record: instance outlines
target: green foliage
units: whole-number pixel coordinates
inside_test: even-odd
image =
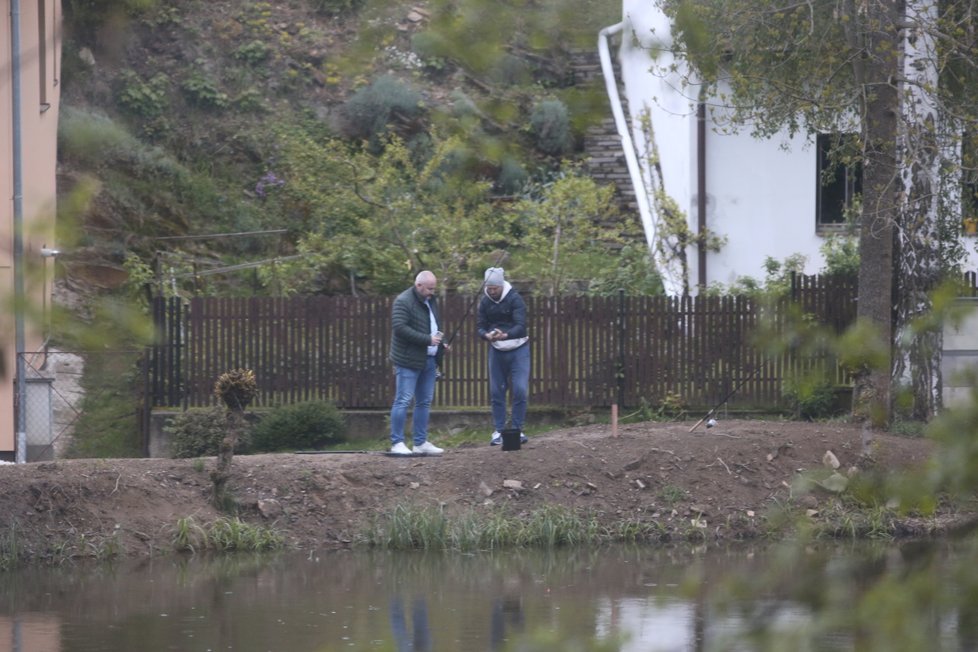
[[[226,412],[222,408],[215,407],[201,410],[191,410],[183,412],[172,418],[164,429],[170,437],[170,455],[174,458],[192,458],[214,456],[218,454],[220,444],[228,432],[228,424]],[[239,452],[247,448],[246,442],[238,441]]]
[[[754,295],[765,294],[770,297],[786,296],[790,292],[793,275],[803,273],[806,259],[802,254],[793,254],[780,261],[768,256],[764,259],[765,278],[762,284],[751,277],[740,277],[729,289],[729,294]]]
[[[107,116],[97,112],[66,106],[61,111],[58,130],[58,138],[59,152],[62,156],[75,161],[100,166],[127,152],[134,152],[142,147],[138,140],[132,136],[126,128]]]
[[[285,450],[302,450],[319,449],[325,446],[344,441],[346,427],[344,418],[334,404],[326,401],[307,401],[275,408],[263,416],[252,432],[252,447],[255,452],[263,452]]]
[[[361,9],[365,4],[367,0],[305,0],[317,11],[332,15],[346,14],[355,12]]]
[[[459,550],[466,551],[521,547],[553,548],[568,545],[590,545],[612,540],[618,533],[603,531],[592,514],[578,512],[560,505],[548,505],[516,517],[497,512],[486,514],[465,513],[450,515],[442,509],[425,506],[421,507],[398,504],[387,512],[379,515],[362,536],[369,545],[389,549]]]
[[[200,525],[191,515],[178,520],[172,529],[172,544],[175,551],[195,553],[208,551],[227,552],[263,552],[283,549],[286,545],[284,537],[274,529],[253,525],[236,518],[221,517],[207,525]]]
[[[788,379],[782,391],[782,395],[791,405],[796,418],[807,420],[816,420],[835,416],[837,411],[835,386],[830,379],[816,375]]]
[[[357,91],[345,103],[342,108],[342,113],[345,119],[345,132],[349,137],[370,142],[374,151],[378,151],[382,139],[388,132],[389,125],[395,120],[405,124],[421,116],[423,111],[422,99],[419,93],[394,77],[387,74],[376,79],[369,85]]]
[[[560,156],[570,151],[573,147],[573,139],[571,133],[567,107],[559,100],[550,99],[542,101],[535,106],[530,117],[529,131],[533,137],[536,148],[540,151],[550,156]]]
[[[72,26],[72,36],[84,42],[94,46],[99,32],[111,26],[117,26],[128,21],[131,16],[147,12],[157,6],[159,0],[64,0],[62,4],[66,22]]]
[[[622,289],[627,296],[653,296],[662,294],[664,290],[661,278],[651,258],[648,248],[644,241],[638,242],[629,242],[623,245],[614,259],[601,266],[594,269],[589,288],[589,293],[598,296],[614,296]]]
[[[514,208],[516,223],[523,233],[519,254],[516,258],[515,273],[536,280],[540,290],[551,296],[565,291],[582,280],[590,278],[595,270],[604,265],[618,264],[609,254],[611,246],[621,241],[619,230],[611,226],[616,223],[617,211],[611,186],[601,186],[572,166],[568,166],[554,182],[533,188],[530,196],[518,202]]]
[[[140,399],[136,394],[138,372],[133,359],[136,354],[106,354],[86,356],[85,372],[80,381],[85,394],[78,408],[79,417],[75,424],[72,444],[65,456],[71,458],[118,458],[141,457],[143,453],[135,407]]]
[[[496,179],[495,186],[498,192],[505,195],[515,195],[524,189],[529,180],[529,176],[523,166],[516,160],[510,157],[506,157],[503,161],[501,165]]]
[[[120,75],[120,88],[117,94],[117,99],[120,105],[131,114],[145,120],[154,121],[164,116],[169,111],[169,101],[168,97],[171,83],[169,78],[166,74],[161,72],[156,74],[148,80],[141,79],[134,71],[127,71]]]
[[[181,88],[190,102],[200,107],[208,109],[222,109],[228,107],[230,103],[230,99],[227,94],[219,90],[214,81],[200,68],[205,62],[198,60],[197,65],[181,83]]]
[[[288,180],[283,192],[295,206],[295,213],[309,216],[297,248],[302,257],[261,271],[264,281],[287,292],[336,292],[338,287],[353,294],[364,290],[391,294],[402,290],[421,269],[432,269],[444,287],[454,287],[466,276],[469,263],[505,236],[509,217],[495,212],[487,200],[488,185],[454,173],[460,153],[464,154],[458,139],[433,137],[430,150],[425,158],[415,157],[402,140],[394,136],[386,141],[383,155],[376,156],[333,139],[320,141],[303,132],[289,129],[281,135],[283,176]]]
[[[834,235],[826,238],[820,249],[825,261],[824,273],[830,274],[854,276],[858,273],[860,262],[858,244],[858,240],[851,236],[844,236]]]
[[[860,319],[845,331],[839,341],[838,346],[840,353],[840,363],[851,373],[857,373],[886,368],[890,352],[888,343],[880,336],[879,329],[867,321]]]
[[[411,39],[412,50],[421,60],[424,66],[430,69],[439,70],[446,68],[448,65],[448,61],[442,54],[439,47],[439,42],[436,36],[429,32],[420,32],[413,35]]]
[[[241,45],[234,52],[234,58],[253,66],[263,62],[268,59],[271,53],[271,48],[262,40],[255,39]]]

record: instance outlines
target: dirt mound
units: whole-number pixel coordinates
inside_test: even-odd
[[[231,485],[245,521],[274,525],[297,548],[348,546],[375,515],[403,501],[453,510],[498,508],[522,515],[549,504],[588,510],[607,526],[620,521],[655,522],[663,538],[687,536],[693,527],[709,538],[744,538],[764,533],[767,509],[775,504],[801,506],[813,512],[832,494],[815,492],[802,496],[792,494],[793,481],[804,471],[825,468],[826,451],[831,451],[844,475],[852,466],[885,470],[919,464],[929,457],[932,441],[878,434],[873,440],[871,460],[863,457],[860,428],[848,424],[765,421],[721,421],[717,426],[688,432],[693,423],[648,423],[622,426],[614,438],[608,425],[595,425],[551,431],[534,437],[518,452],[485,445],[450,448],[441,457],[393,458],[382,453],[282,454],[235,457]],[[177,520],[190,516],[203,525],[222,515],[210,505],[212,460],[114,459],[110,460],[76,460],[0,466],[0,525],[15,528],[17,546],[23,555],[37,559],[47,557],[155,554],[169,549]]]

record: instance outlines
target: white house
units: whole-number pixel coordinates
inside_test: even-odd
[[[821,184],[818,175],[828,167],[823,154],[832,135],[790,137],[786,132],[770,139],[756,139],[748,133],[724,134],[714,128],[723,122],[722,108],[697,95],[699,89],[681,84],[690,69],[684,60],[672,60],[670,22],[654,0],[623,0],[623,21],[600,32],[599,45],[609,77],[612,36],[619,34],[620,79],[607,85],[614,111],[619,112],[618,86],[622,87],[625,110],[617,117],[624,147],[634,174],[641,175],[645,188],[661,189],[679,205],[692,232],[701,232],[701,226],[726,241],[716,253],[696,246],[686,248],[689,289],[695,293],[697,286],[730,285],[742,277],[765,278],[765,258],[781,261],[797,253],[805,257],[804,273],[818,273],[825,264],[820,250],[827,236],[839,232],[847,199],[858,189],[859,177],[846,169],[832,169],[835,183]],[[661,213],[640,188],[637,200],[649,202],[643,208],[643,223],[650,246],[661,236]],[[682,272],[675,262],[663,265],[669,294],[683,291]],[[978,267],[974,243],[969,242],[967,270]],[[659,170],[649,170],[648,155],[653,144],[658,155]],[[654,143],[648,143],[641,116],[647,113]]]

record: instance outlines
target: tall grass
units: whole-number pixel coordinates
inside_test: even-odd
[[[280,549],[286,545],[282,535],[272,529],[249,524],[237,518],[220,518],[205,526],[197,523],[193,517],[189,516],[178,520],[173,530],[172,543],[174,550],[194,553],[208,551],[230,552],[235,551],[262,552]]]
[[[546,506],[521,516],[507,515],[497,510],[484,513],[469,510],[449,516],[441,507],[397,505],[387,512],[378,515],[361,536],[366,545],[389,549],[455,550],[461,551],[490,550],[514,547],[554,547],[596,544],[606,542],[636,539],[660,531],[656,524],[634,525],[630,528],[605,529],[593,514],[578,512],[563,506]]]
[[[16,566],[20,559],[21,555],[17,534],[17,526],[15,522],[9,526],[7,530],[0,535],[0,571],[6,571]]]

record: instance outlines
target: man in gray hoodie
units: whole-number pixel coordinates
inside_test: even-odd
[[[530,367],[530,350],[526,325],[526,305],[519,293],[505,279],[503,267],[490,267],[485,272],[484,294],[479,303],[477,319],[478,336],[490,343],[488,362],[491,404],[491,411],[495,429],[491,436],[490,445],[499,445],[502,440],[501,431],[507,426],[507,390],[511,399],[511,428],[520,430],[522,443],[528,440],[522,432],[527,411]]]

